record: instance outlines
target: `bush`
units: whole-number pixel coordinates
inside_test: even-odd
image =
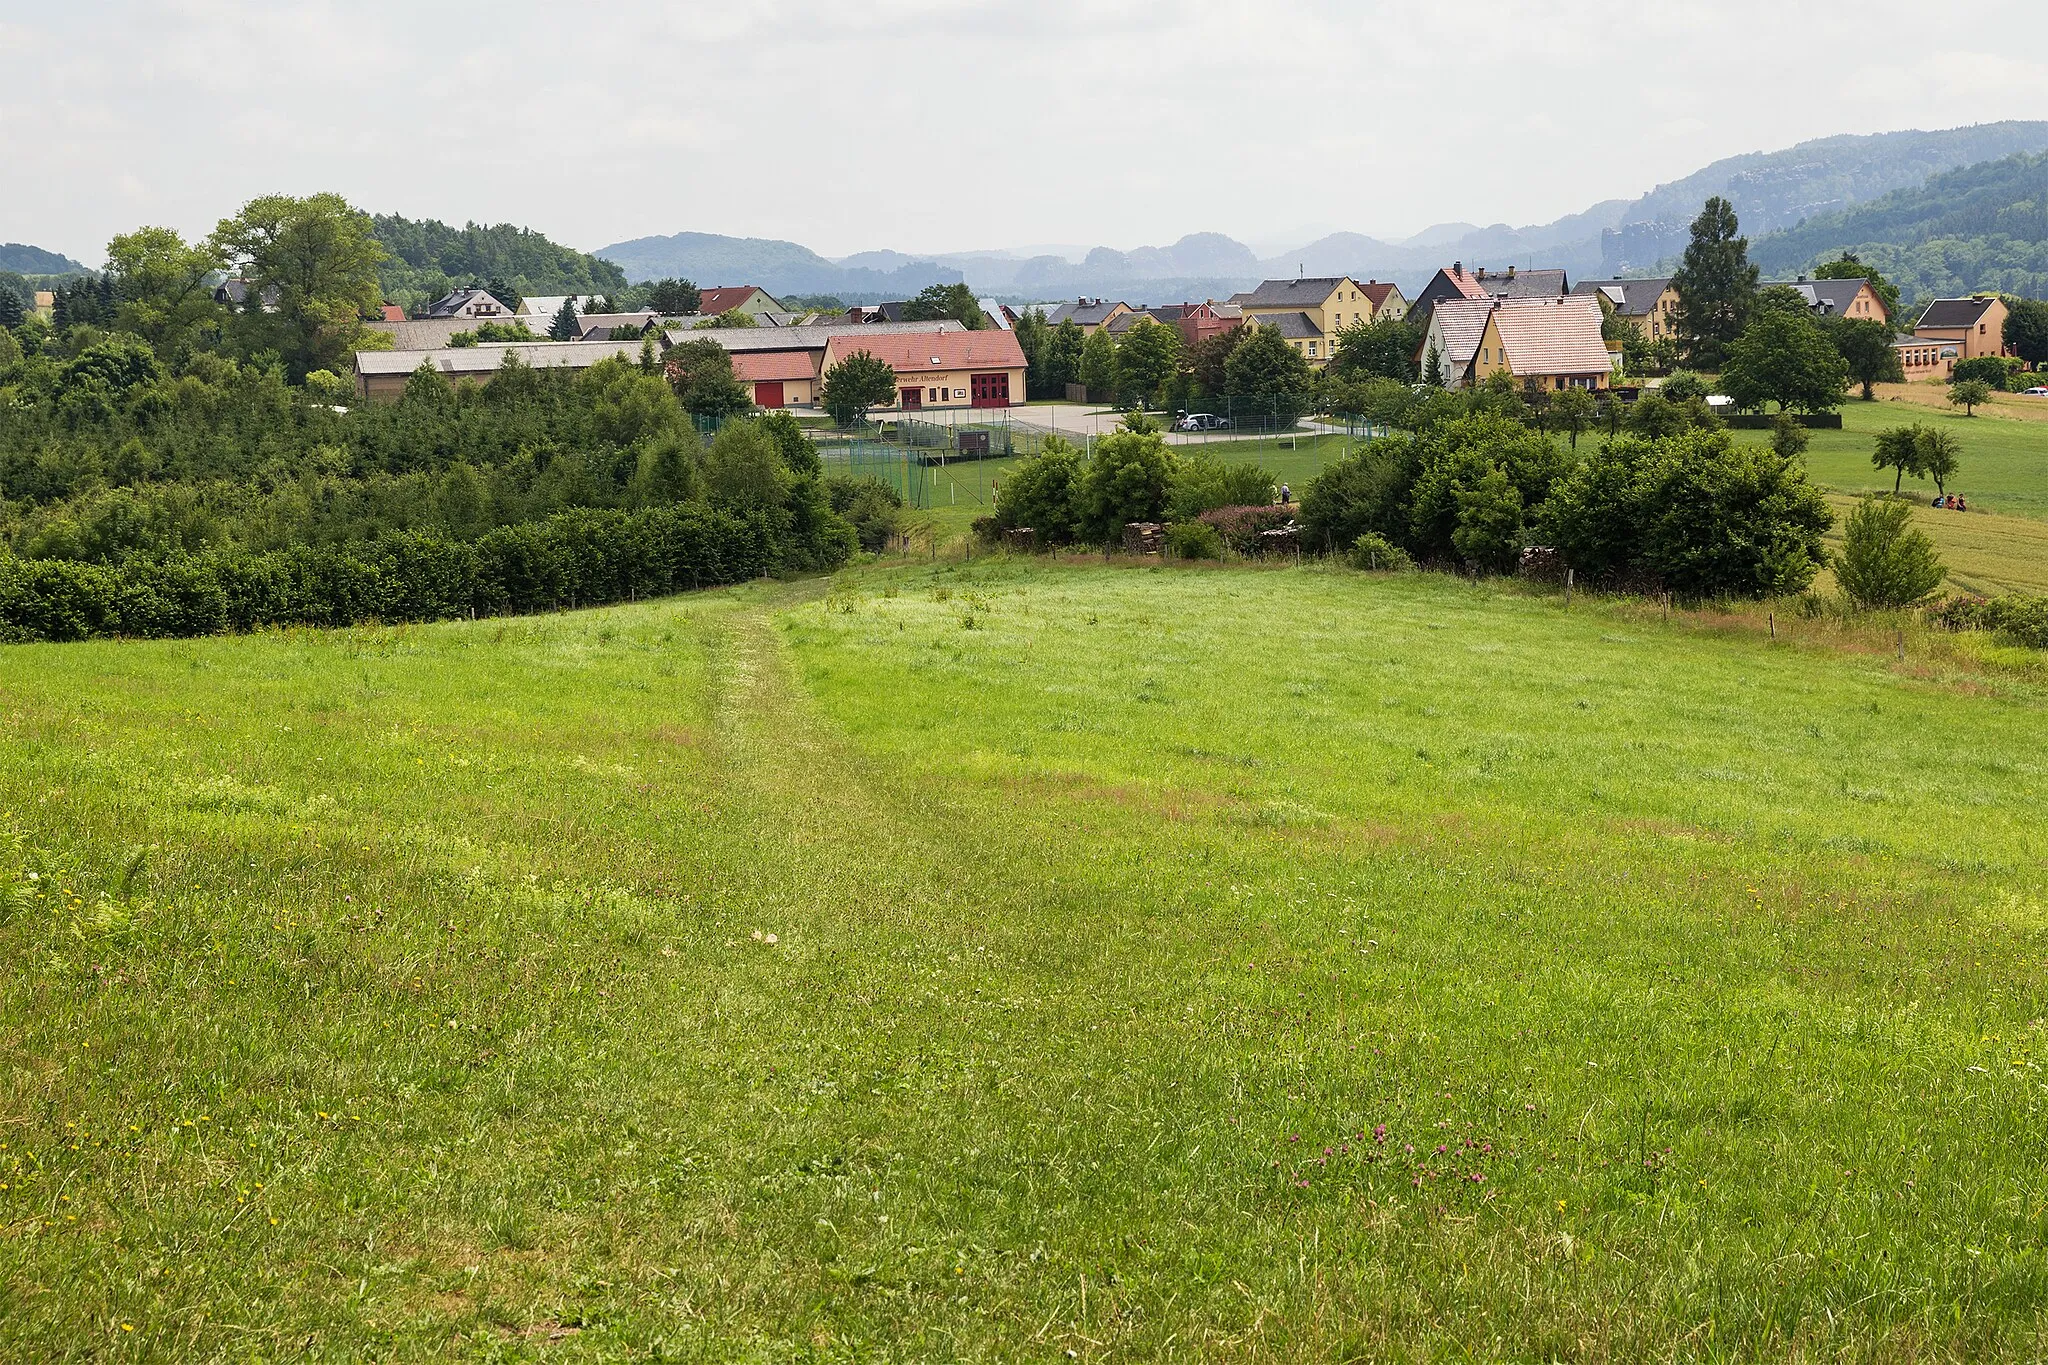
[[[1418,472],[1419,447],[1412,438],[1397,435],[1366,443],[1355,455],[1335,462],[1307,483],[1299,495],[1304,545],[1341,547],[1353,544],[1359,536],[1370,533],[1392,543],[1406,539],[1408,518],[1407,508]]]
[[[1790,595],[1806,588],[1825,559],[1821,539],[1833,520],[1819,491],[1810,484],[1803,469],[1761,448],[1733,445],[1725,433],[1694,430],[1660,441],[1616,440],[1558,483],[1540,518],[1547,536],[1574,569],[1596,580],[1649,575],[1680,595],[1696,598]]]
[[[1092,459],[1087,462],[1075,490],[1074,534],[1091,543],[1106,544],[1119,538],[1126,523],[1164,521],[1167,494],[1176,470],[1173,454],[1156,431],[1126,429],[1097,441]]]
[[[1413,569],[1414,562],[1407,552],[1377,533],[1368,532],[1360,535],[1353,541],[1347,557],[1352,567],[1367,571],[1386,571],[1405,572]]]
[[[1039,455],[1021,461],[1000,484],[995,516],[1003,530],[1032,528],[1040,545],[1070,543],[1075,534],[1077,492],[1084,466],[1080,453],[1061,438],[1047,438]]]
[[[1221,535],[1215,526],[1203,521],[1175,522],[1168,526],[1165,535],[1165,551],[1168,557],[1187,559],[1220,559],[1224,551],[1224,543]]]
[[[695,503],[627,512],[584,510],[497,529],[467,544],[417,532],[329,548],[302,547],[262,554],[229,548],[159,559],[133,557],[118,567],[0,557],[0,640],[74,640],[102,636],[179,637],[278,625],[338,626],[367,621],[415,621],[598,604],[748,580],[790,565],[835,568],[854,550],[853,533],[829,513],[805,526],[801,507],[781,527],[768,511],[741,515]]]
[[[1711,391],[1705,379],[1695,372],[1680,369],[1673,371],[1656,390],[1667,400],[1682,403],[1692,399],[1706,399]]]
[[[2019,362],[2001,356],[1979,356],[1957,361],[1950,374],[1948,382],[1952,385],[1969,382],[1980,382],[1997,391],[2006,390],[2009,380],[2021,367]]]
[[[1495,467],[1471,486],[1455,488],[1454,495],[1458,509],[1456,526],[1452,534],[1453,546],[1461,559],[1479,569],[1494,573],[1511,572],[1517,565],[1523,543],[1523,500],[1504,470]]]
[[[1171,522],[1191,521],[1202,513],[1219,507],[1252,505],[1274,502],[1277,481],[1272,473],[1253,463],[1225,465],[1212,459],[1198,457],[1180,463],[1174,474],[1167,498],[1165,516]]]
[[[1946,573],[1927,534],[1911,526],[1911,509],[1906,502],[1889,498],[1865,497],[1851,514],[1845,526],[1844,549],[1833,561],[1838,582],[1852,601],[1863,608],[1900,608],[1923,600],[1938,588]]]
[[[879,553],[901,529],[903,500],[893,487],[873,477],[853,478],[834,476],[825,480],[824,486],[832,510],[852,524],[862,549],[870,553]]]
[[[1289,524],[1289,515],[1277,506],[1261,505],[1214,509],[1201,515],[1200,521],[1215,529],[1224,545],[1236,554],[1251,556],[1261,553],[1263,546],[1261,536],[1264,531],[1282,528]]]
[[[1975,629],[1996,632],[2020,644],[2037,649],[2048,649],[2048,597],[2026,594],[2013,594],[1991,599],[1969,596],[1952,598],[1932,608],[1929,614],[1931,620],[1951,630]]]

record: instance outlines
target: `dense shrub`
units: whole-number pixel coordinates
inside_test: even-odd
[[[1274,502],[1278,483],[1271,472],[1254,463],[1225,464],[1208,458],[1198,457],[1179,462],[1173,474],[1165,511],[1166,518],[1173,522],[1191,521],[1202,513],[1220,507],[1254,505]]]
[[[1173,454],[1156,430],[1121,430],[1098,441],[1080,476],[1074,497],[1074,533],[1088,543],[1106,544],[1120,537],[1124,525],[1135,522],[1159,522],[1165,519],[1167,496],[1177,469]]]
[[[1996,392],[2006,390],[2010,377],[2023,369],[2022,363],[2005,357],[1997,356],[1977,356],[1957,361],[1950,373],[1948,381],[1951,385],[1975,381],[1985,383]]]
[[[1075,536],[1076,498],[1084,463],[1079,451],[1058,437],[1047,438],[1039,455],[1020,461],[1001,482],[994,516],[1003,530],[1031,528],[1039,545],[1064,544]]]
[[[1809,483],[1803,469],[1765,449],[1734,445],[1725,433],[1695,430],[1657,442],[1617,440],[1558,483],[1541,519],[1546,535],[1577,571],[1597,580],[1649,575],[1680,595],[1695,598],[1786,595],[1806,588],[1824,561],[1821,539],[1833,520],[1819,491]]]
[[[1846,520],[1843,549],[1834,562],[1837,581],[1854,604],[1869,608],[1899,608],[1924,600],[1938,588],[1946,574],[1929,536],[1911,525],[1911,508],[1905,501],[1889,498],[1865,497]]]
[[[1408,571],[1414,567],[1414,561],[1407,552],[1377,533],[1368,532],[1357,536],[1352,543],[1347,558],[1352,567],[1367,571]]]
[[[1286,527],[1291,519],[1287,512],[1271,503],[1254,506],[1217,508],[1201,514],[1200,522],[1214,528],[1224,546],[1235,553],[1248,556],[1260,554],[1263,549],[1262,532]]]
[[[414,532],[333,548],[300,547],[264,554],[225,549],[161,559],[133,558],[118,567],[0,557],[0,639],[71,640],[101,636],[159,637],[201,635],[273,625],[339,626],[365,621],[418,621],[604,603],[737,582],[767,574],[793,560],[843,562],[853,543],[842,522],[816,546],[791,546],[767,509],[744,514],[694,504],[629,512],[587,510],[502,528],[465,544]]]
[[[2048,649],[2048,597],[2026,594],[2012,594],[1995,598],[1967,597],[1952,598],[1931,609],[1930,617],[1937,623],[1955,630],[1972,629],[1996,632],[2031,648]]]
[[[901,528],[903,500],[894,488],[873,477],[855,478],[835,476],[825,480],[825,488],[833,510],[852,525],[862,548],[872,554],[881,551]]]
[[[1365,443],[1355,454],[1332,464],[1307,483],[1299,497],[1304,544],[1316,548],[1352,545],[1360,535],[1372,533],[1394,544],[1407,542],[1408,506],[1419,471],[1420,446],[1412,436],[1393,436]]]
[[[1224,551],[1224,542],[1216,527],[1204,521],[1189,521],[1170,524],[1165,532],[1165,552],[1169,557],[1188,559],[1220,559]]]

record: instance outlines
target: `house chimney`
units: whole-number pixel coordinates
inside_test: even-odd
[[[1454,261],[1452,272],[1453,276],[1462,278],[1463,274],[1462,266],[1462,262]]]
[[[1515,278],[1516,268],[1512,264],[1508,267],[1507,274],[1507,278],[1511,281]]]
[[[1801,275],[1797,276],[1797,283],[1803,285],[1808,283],[1808,277],[1802,273]]]

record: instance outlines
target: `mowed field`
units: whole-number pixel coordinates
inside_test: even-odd
[[[1906,660],[1816,623],[1680,616],[1414,576],[1032,563],[995,558],[554,616],[413,628],[1,649],[0,1358],[729,1360],[2036,1359],[2048,1353],[2048,767],[2040,670],[1972,667],[1910,632]]]

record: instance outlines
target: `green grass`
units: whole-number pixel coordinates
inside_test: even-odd
[[[2048,1351],[2043,695],[2025,676],[1966,669],[1916,635],[1905,665],[1819,622],[1680,617],[1415,578],[1288,570],[1157,571],[1002,561],[849,572],[830,589],[757,588],[550,618],[169,643],[12,647],[0,652],[1,883],[14,898],[0,932],[0,1359],[280,1358],[853,1359],[2036,1358]]]
[[[1961,443],[1961,470],[1949,487],[1965,495],[1973,510],[2042,519],[2048,518],[2048,422],[2024,420],[1985,412],[1972,419],[1950,411],[1902,401],[1863,402],[1851,397],[1841,408],[1845,427],[1840,431],[1815,431],[1805,460],[1815,480],[1839,492],[1891,491],[1894,481],[1890,472],[1877,470],[1869,463],[1877,431],[1916,422],[1951,431]],[[1934,490],[1930,483],[1908,479],[1904,487],[1925,500]],[[1741,433],[1745,439],[1768,440],[1768,433]]]

